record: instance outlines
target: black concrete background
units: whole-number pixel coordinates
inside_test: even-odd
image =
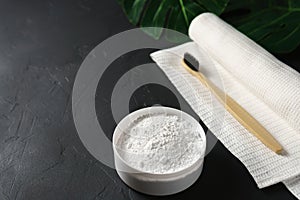
[[[37,200],[45,199],[159,199],[136,192],[127,187],[118,177],[115,171],[105,166],[92,157],[83,146],[77,135],[72,118],[70,97],[75,76],[80,65],[88,52],[108,37],[132,27],[127,20],[115,0],[0,0],[0,200],[21,199]],[[164,198],[171,199],[195,198],[210,199],[261,199],[268,200],[295,199],[281,183],[259,191],[250,175],[237,159],[232,156],[219,142],[206,158],[203,173],[198,181],[186,191]],[[290,55],[278,55],[280,59],[293,66],[300,66],[299,49]],[[152,103],[156,103],[159,95],[167,91],[156,86],[149,86],[153,99]],[[136,101],[130,105],[132,110],[142,106],[142,97],[140,101]],[[142,96],[145,88],[141,88],[135,95]],[[147,99],[147,105],[152,102]]]

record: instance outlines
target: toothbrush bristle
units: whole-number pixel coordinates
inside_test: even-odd
[[[187,66],[190,68],[195,71],[199,71],[199,63],[198,61],[195,57],[188,53],[185,53],[184,55],[184,59],[183,59]]]

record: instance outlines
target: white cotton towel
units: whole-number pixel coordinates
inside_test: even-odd
[[[189,36],[195,41],[174,48],[155,52],[151,56],[206,125],[224,145],[231,152],[246,166],[260,188],[280,182],[284,183],[294,195],[300,198],[300,178],[296,178],[300,173],[300,74],[277,59],[257,44],[213,14],[209,13],[203,13],[192,21],[189,31]],[[202,72],[217,85],[239,103],[267,129],[281,144],[286,152],[284,155],[277,155],[265,146],[234,119],[202,84],[182,67],[181,60],[185,51],[196,57],[200,63]]]

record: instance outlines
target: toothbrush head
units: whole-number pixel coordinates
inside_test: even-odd
[[[194,71],[198,72],[199,71],[199,67],[200,65],[197,59],[192,55],[188,53],[185,53],[184,56],[183,60],[186,65],[191,69]]]

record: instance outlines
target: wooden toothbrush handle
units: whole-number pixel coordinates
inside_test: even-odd
[[[231,115],[251,133],[256,137],[266,146],[276,153],[279,154],[282,152],[283,148],[269,132],[253,117],[241,106],[233,99],[228,95],[221,90],[216,86],[201,73],[193,70],[188,67],[183,60],[183,64],[185,68],[213,93]]]

